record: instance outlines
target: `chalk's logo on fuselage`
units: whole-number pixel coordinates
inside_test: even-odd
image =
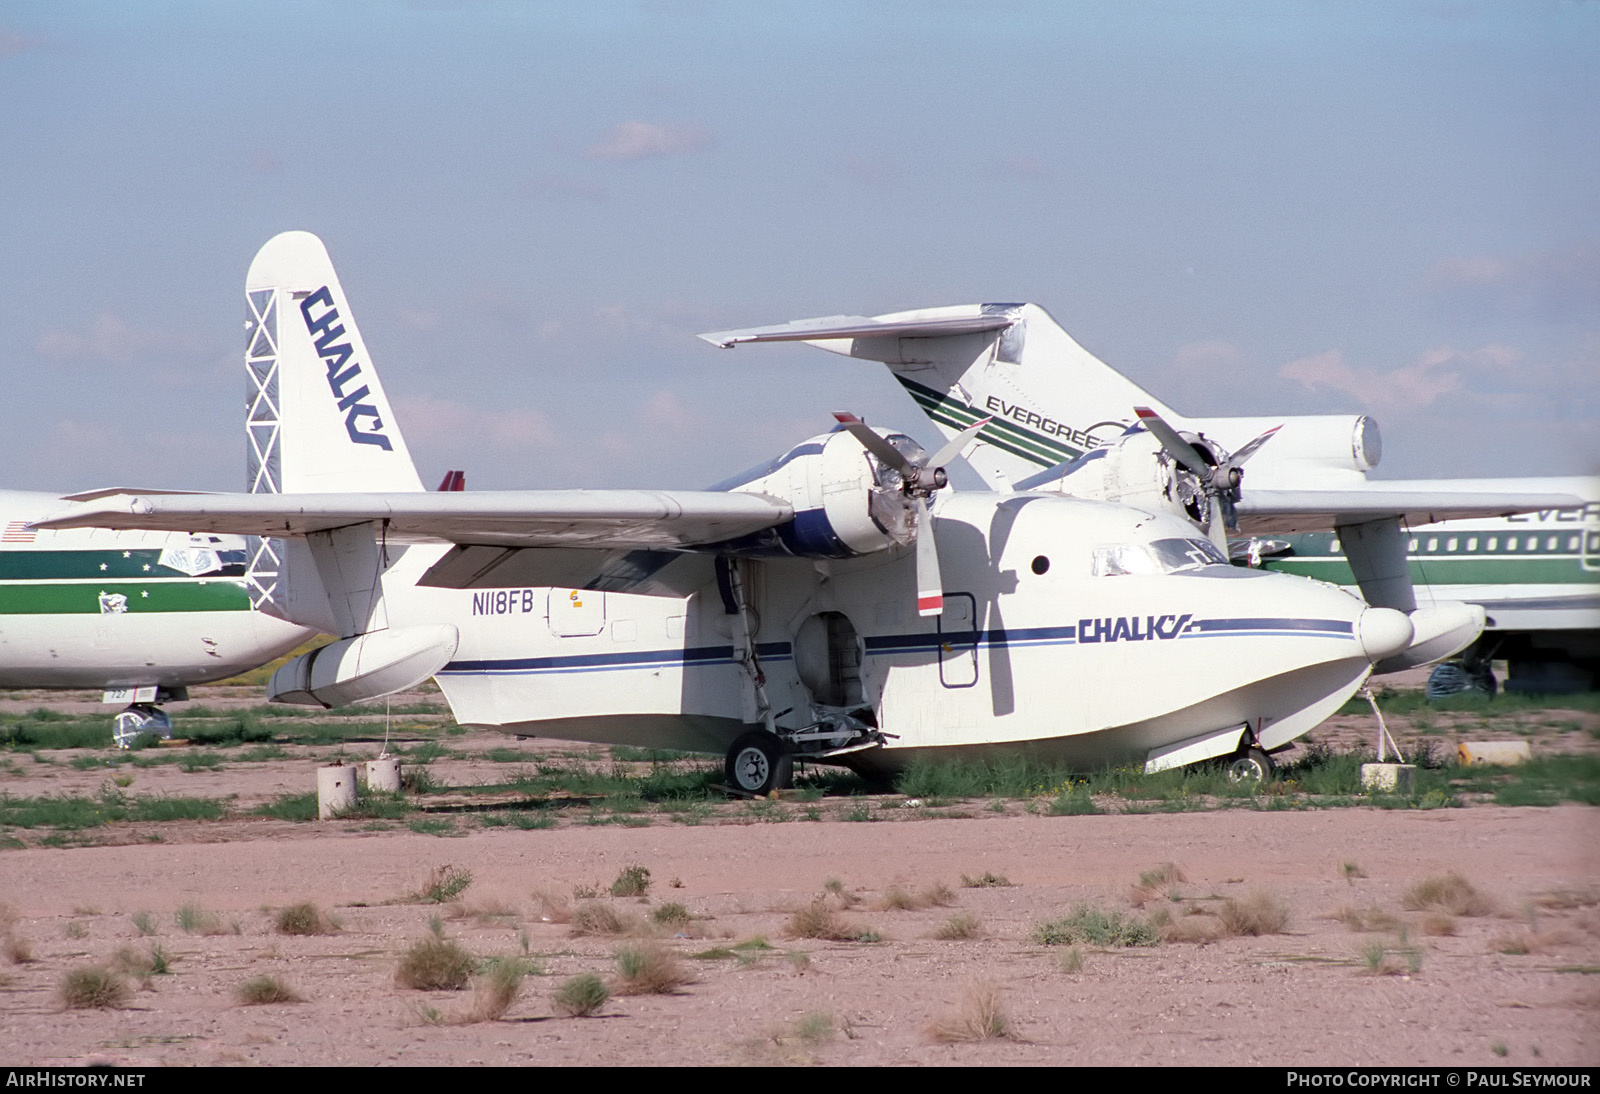
[[[299,306],[319,356],[325,361],[327,380],[339,410],[345,412],[347,432],[354,443],[375,445],[387,451],[392,450],[391,442],[382,432],[384,424],[378,411],[372,404],[361,401],[372,393],[365,383],[346,393],[345,386],[359,381],[362,365],[351,360],[354,351],[348,341],[336,342],[346,331],[328,288],[324,286],[304,299]],[[371,418],[370,430],[357,428],[361,418]],[[314,319],[312,311],[319,306],[326,308]]]
[[[1160,616],[1083,618],[1078,621],[1077,640],[1080,644],[1123,641],[1165,640],[1175,638],[1185,630],[1193,617],[1191,613],[1179,616],[1169,614]]]

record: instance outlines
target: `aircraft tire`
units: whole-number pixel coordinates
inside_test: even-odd
[[[113,722],[113,736],[118,747],[125,750],[131,748],[139,737],[146,735],[168,739],[172,737],[172,727],[170,718],[165,712],[150,704],[135,703],[131,705],[116,716]]]
[[[776,789],[786,788],[792,784],[793,756],[787,745],[776,736],[764,730],[751,730],[736,739],[726,755],[725,772],[729,785],[742,792],[762,797]]]
[[[1227,767],[1226,774],[1230,783],[1238,784],[1250,781],[1264,783],[1271,778],[1275,770],[1275,766],[1270,756],[1260,748],[1248,747],[1236,754]]]

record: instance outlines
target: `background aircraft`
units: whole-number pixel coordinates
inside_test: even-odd
[[[35,529],[29,524],[59,510],[70,500],[56,495],[6,491],[0,499],[0,688],[104,688],[104,702],[127,704],[114,720],[115,738],[124,745],[140,733],[170,734],[170,718],[157,704],[185,700],[188,686],[222,679],[266,663],[312,637],[316,631],[253,611],[246,573],[248,544],[240,537],[133,531]]]
[[[252,494],[125,493],[88,498],[40,527],[195,528],[257,537],[249,573],[269,610],[341,637],[279,670],[269,689],[276,699],[331,705],[394,691],[436,674],[459,720],[523,734],[723,751],[731,781],[753,793],[784,783],[795,754],[885,772],[924,754],[958,757],[995,747],[1025,749],[1085,766],[1134,760],[1154,769],[1232,754],[1238,771],[1265,774],[1269,751],[1287,746],[1343,703],[1377,663],[1413,645],[1413,620],[1316,581],[1233,568],[1183,502],[1096,500],[1043,491],[947,493],[944,465],[988,425],[978,421],[930,457],[907,436],[873,431],[854,418],[709,491],[529,491],[425,493],[321,241],[303,232],[269,240],[249,271]],[[1151,453],[1152,433],[1131,429],[1107,450]]]
[[[1508,667],[1507,689],[1546,694],[1593,689],[1600,678],[1600,499],[1600,480],[1567,478],[1542,480],[1506,480],[1506,485],[1573,494],[1590,500],[1584,506],[1541,510],[1498,519],[1449,521],[1410,528],[1406,545],[1410,574],[1420,596],[1479,603],[1488,613],[1485,633],[1461,654],[1460,663],[1437,666],[1429,684],[1436,695],[1472,687],[1492,693],[1497,685],[1489,662],[1503,659]],[[1265,567],[1348,585],[1356,584],[1336,534],[1309,533],[1251,540],[1240,545],[1244,554]]]
[[[1096,496],[1133,498],[1152,491],[1183,494],[1198,521],[1209,473],[1184,472],[1177,445],[1163,443],[1172,459],[1157,469],[1146,460],[1126,467],[1107,444],[1136,421],[1134,407],[1151,408],[1146,423],[1169,421],[1194,445],[1198,464],[1237,466],[1227,453],[1247,453],[1249,490],[1234,503],[1231,490],[1215,491],[1219,505],[1208,513],[1213,537],[1253,536],[1295,556],[1270,565],[1359,587],[1369,603],[1403,609],[1437,639],[1379,666],[1379,672],[1410,668],[1458,651],[1477,635],[1463,625],[1426,626],[1421,617],[1448,615],[1444,605],[1467,602],[1486,608],[1494,632],[1476,648],[1486,655],[1513,659],[1513,676],[1550,682],[1554,657],[1576,660],[1585,679],[1600,648],[1600,580],[1589,535],[1575,526],[1596,518],[1583,499],[1600,497],[1600,481],[1579,479],[1372,480],[1367,475],[1382,459],[1382,439],[1376,422],[1365,415],[1346,415],[1191,419],[1178,414],[1083,349],[1037,304],[983,304],[926,309],[871,317],[837,316],[700,335],[723,349],[744,343],[800,341],[843,355],[881,362],[947,437],[988,416],[968,459],[992,484],[1082,489],[1087,478]],[[1513,513],[1493,550],[1516,565],[1486,564],[1494,524],[1474,524],[1485,534],[1409,534],[1446,517],[1498,517]],[[1342,545],[1338,558],[1327,554],[1335,539]]]

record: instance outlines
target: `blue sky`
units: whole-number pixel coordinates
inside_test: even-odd
[[[1094,353],[1187,414],[1373,413],[1385,431],[1384,477],[1600,472],[1600,3],[723,3],[700,0],[578,4],[349,2],[76,4],[0,2],[0,451],[6,487],[68,491],[112,484],[233,489],[243,482],[242,280],[252,254],[275,232],[307,228],[325,239],[427,482],[462,466],[472,487],[699,486],[771,456],[849,409],[931,441],[935,433],[880,367],[790,345],[713,351],[694,333],[805,317],[990,300],[1036,300]]]

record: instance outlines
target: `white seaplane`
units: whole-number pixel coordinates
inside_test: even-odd
[[[1102,498],[1028,489],[955,493],[943,470],[989,423],[968,423],[932,456],[905,435],[871,429],[850,415],[763,466],[705,491],[601,490],[424,493],[323,245],[308,233],[285,233],[262,248],[248,274],[252,460],[284,493],[192,494],[128,491],[81,500],[38,526],[183,530],[263,537],[252,585],[263,590],[261,609],[339,635],[339,641],[285,665],[268,690],[278,700],[332,706],[384,694],[435,676],[460,722],[522,735],[723,753],[732,785],[755,794],[786,784],[796,757],[882,774],[921,756],[966,757],[1008,748],[1085,767],[1136,761],[1153,770],[1225,756],[1240,775],[1270,771],[1270,757],[1338,709],[1379,663],[1414,647],[1413,619],[1320,581],[1229,566],[1209,513],[1242,502],[1238,465],[1274,440],[1267,431],[1233,457],[1176,435],[1153,411],[1095,452],[1165,470],[1167,485]],[[1204,449],[1221,473],[1192,472]]]

